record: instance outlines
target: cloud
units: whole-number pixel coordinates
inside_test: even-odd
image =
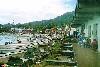
[[[42,20],[54,18],[57,16],[64,14],[62,13],[73,11],[75,9],[75,5],[76,1],[74,0],[0,0],[0,23],[4,23],[2,24],[8,23],[12,23],[12,20],[15,20],[15,23],[23,23],[33,21]]]

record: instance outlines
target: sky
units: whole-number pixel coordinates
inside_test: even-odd
[[[13,21],[13,19],[15,24],[20,23],[25,23],[34,21],[38,21],[52,19],[63,14],[67,12],[70,12],[75,10],[76,2],[76,0],[0,0],[0,24],[5,24],[14,22]]]

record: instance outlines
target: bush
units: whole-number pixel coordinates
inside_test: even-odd
[[[9,57],[9,59],[7,63],[8,65],[13,66],[14,66],[14,64],[18,66],[22,64],[20,63],[23,63],[22,59],[21,59],[18,57],[11,57],[13,56]]]

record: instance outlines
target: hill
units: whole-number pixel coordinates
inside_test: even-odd
[[[20,23],[15,25],[9,23],[4,25],[0,25],[0,29],[1,31],[1,27],[4,31],[8,31],[8,28],[10,30],[12,28],[27,28],[25,29],[30,28],[32,28],[38,30],[42,30],[47,28],[51,28],[55,26],[60,27],[61,27],[66,24],[68,24],[73,20],[74,12],[73,10],[73,12],[69,12],[65,13],[64,14],[53,19],[48,20],[36,21],[31,22],[27,23],[21,24]]]
[[[55,25],[61,27],[62,25],[70,23],[73,19],[74,14],[74,10],[73,12],[69,12],[65,13],[64,14],[53,19],[48,20],[36,21],[23,24],[22,25],[23,27],[28,28],[33,28],[39,26],[43,25],[42,26],[50,27],[51,25]],[[18,25],[19,24],[15,25],[18,26]],[[21,27],[21,26],[20,25],[20,27]]]

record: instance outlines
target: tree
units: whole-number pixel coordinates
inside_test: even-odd
[[[22,64],[22,67],[31,67],[33,64],[33,60],[32,59],[28,59],[27,61]]]
[[[28,48],[26,53],[24,55],[25,58],[34,58],[35,53],[39,53],[38,49],[33,47],[34,48]]]
[[[7,63],[8,65],[13,66],[18,66],[22,65],[23,61],[23,60],[18,57],[11,57],[13,56],[9,57],[9,59]]]

